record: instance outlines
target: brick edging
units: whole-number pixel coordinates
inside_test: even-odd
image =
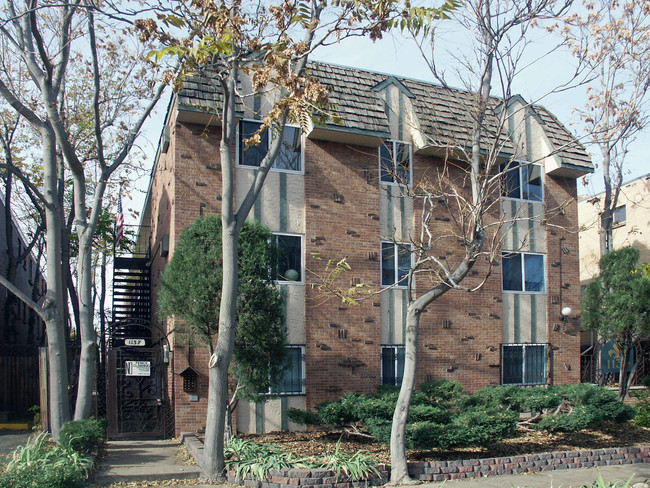
[[[447,461],[437,461],[409,463],[409,474],[420,481],[439,481],[511,474],[519,474],[564,469],[650,462],[650,446],[610,448],[592,450],[566,451],[505,457]],[[340,475],[338,479],[333,471],[318,469],[293,469],[271,471],[268,477],[262,481],[236,478],[232,467],[228,471],[228,481],[237,484],[251,488],[292,488],[306,486],[313,488],[359,488],[367,486],[379,486],[389,481],[390,469],[382,465],[378,467],[382,477],[353,482]],[[180,439],[200,466],[202,458],[203,446],[193,433],[182,433]]]

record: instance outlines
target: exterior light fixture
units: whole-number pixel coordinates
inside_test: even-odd
[[[572,311],[573,310],[569,307],[565,307],[561,309],[560,319],[564,322],[566,322],[567,318],[571,315]]]

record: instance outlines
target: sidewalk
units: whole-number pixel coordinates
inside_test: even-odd
[[[103,484],[119,482],[169,480],[173,479],[182,480],[198,479],[201,469],[195,465],[186,464],[177,457],[179,442],[175,440],[157,440],[141,441],[125,440],[123,441],[110,441],[105,443],[104,448],[105,454],[101,460],[93,482],[97,484]]]

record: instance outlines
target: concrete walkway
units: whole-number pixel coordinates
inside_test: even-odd
[[[6,457],[17,447],[26,443],[29,438],[34,432],[27,430],[14,430],[0,429],[0,457]]]
[[[195,465],[186,464],[177,457],[179,442],[172,440],[162,440],[136,441],[128,440],[126,441],[110,441],[105,443],[104,455],[94,476],[94,484],[105,484],[119,482],[169,480],[173,479],[182,480],[197,479],[200,473],[200,468]]]

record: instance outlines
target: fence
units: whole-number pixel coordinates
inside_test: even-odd
[[[5,417],[5,420],[11,420],[10,416],[14,418],[23,419],[29,418],[29,408],[40,403],[39,380],[39,364],[38,349],[34,347],[9,345],[10,346],[0,346],[0,416]]]

